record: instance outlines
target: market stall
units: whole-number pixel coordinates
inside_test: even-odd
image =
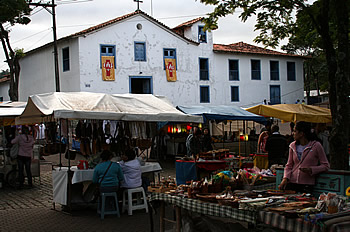
[[[214,106],[177,106],[178,109],[187,114],[194,115],[199,115],[203,116],[204,121],[209,120],[215,120],[219,121],[230,120],[239,120],[254,121],[260,123],[265,123],[266,119],[263,117],[246,111],[241,108],[236,106],[221,105],[218,105]]]
[[[345,197],[331,192],[327,192],[318,197],[293,191],[282,191],[271,189],[263,190],[259,189],[247,190],[242,190],[237,184],[228,183],[221,192],[214,192],[213,183],[211,179],[208,183],[191,181],[191,185],[182,185],[175,186],[165,180],[160,184],[165,186],[158,192],[153,192],[150,197],[150,201],[153,206],[159,209],[160,231],[164,231],[164,224],[170,222],[176,224],[176,231],[180,231],[183,224],[182,217],[184,214],[188,223],[191,227],[186,229],[192,230],[196,230],[196,223],[209,229],[211,221],[205,216],[211,216],[218,219],[227,218],[229,223],[238,222],[244,224],[247,229],[264,229],[269,228],[273,232],[274,228],[286,231],[348,231],[350,227],[348,220],[350,216],[350,204]],[[174,207],[175,213],[175,220],[170,219],[165,216],[166,205]],[[221,231],[218,227],[216,231]],[[239,181],[237,178],[234,182]],[[200,222],[201,218],[205,218]]]
[[[232,138],[234,138],[236,147],[235,151],[229,149],[225,147],[225,143],[220,144],[222,148],[213,143],[214,150],[202,152],[196,157],[196,161],[185,161],[177,160],[176,165],[177,169],[185,169],[181,166],[191,165],[185,162],[195,162],[197,175],[199,177],[199,170],[210,171],[232,167],[237,168],[244,166],[249,162],[253,163],[253,157],[249,157],[247,149],[248,135],[245,127],[245,123],[242,124],[243,128],[239,129],[234,137],[232,134]],[[265,124],[266,120],[264,117],[248,112],[237,106],[217,105],[219,106],[177,106],[178,109],[187,114],[196,115],[201,115],[205,121],[209,126],[219,122],[228,121],[232,122],[240,120],[244,122],[250,121]],[[194,176],[194,171],[191,175],[188,170],[193,170],[191,169],[187,169],[188,177],[184,176],[178,180],[187,180]],[[241,144],[245,144],[244,149],[241,149]],[[230,139],[230,143],[227,143],[227,146],[234,142]],[[185,173],[178,174],[177,170],[177,177]],[[217,141],[213,137],[211,141]],[[227,137],[223,135],[222,138]],[[224,138],[222,142],[225,142]],[[253,143],[257,143],[254,140]]]
[[[18,171],[17,170],[17,164],[16,160],[12,160],[9,156],[10,156],[9,151],[10,147],[9,143],[11,139],[9,138],[14,138],[15,134],[15,130],[11,130],[15,125],[15,118],[23,113],[27,102],[13,102],[9,101],[0,103],[0,119],[1,133],[0,150],[0,154],[1,182],[5,181],[12,187],[17,187],[17,182],[16,180]],[[34,146],[32,158],[31,168],[33,178],[40,178],[40,169],[39,152],[39,148],[36,143]]]
[[[53,171],[53,201],[62,205],[67,205],[68,201],[67,196],[68,198],[67,190],[68,192],[68,167],[63,167],[59,168],[55,168]],[[92,182],[94,170],[90,169],[82,170],[77,168],[77,166],[72,166],[71,169],[73,171],[73,175],[71,180],[71,184],[75,184],[84,183],[90,184]],[[141,170],[142,174],[149,173],[153,173],[160,172],[162,169],[158,162],[148,162],[144,164],[146,165],[141,166]],[[72,197],[76,203],[88,202],[90,200],[85,198],[91,198],[91,195],[84,198],[84,195],[87,195],[91,193],[82,191]]]
[[[146,131],[145,122],[193,122],[198,123],[202,122],[202,118],[197,116],[187,115],[179,111],[175,108],[163,97],[146,94],[114,94],[112,95],[99,93],[77,92],[57,92],[30,96],[26,107],[24,111],[16,120],[16,124],[58,121],[60,130],[60,139],[63,132],[66,135],[65,146],[70,148],[72,131],[68,120],[99,120],[97,127],[102,123],[105,135],[108,127],[109,137],[103,137],[104,142],[99,146],[105,149],[113,149],[113,146],[118,151],[118,142],[108,144],[107,141],[118,141],[116,135],[121,137],[124,136],[124,131],[129,130],[128,138],[139,137]],[[59,181],[54,182],[54,186],[60,185],[61,182],[67,183],[67,199],[63,201],[59,200],[59,203],[70,205],[71,201],[71,191],[74,187],[72,180],[75,174],[71,167],[70,161],[74,153],[66,150],[60,150],[60,164],[58,170],[53,172],[53,178]],[[94,121],[79,121],[82,125],[76,131],[76,137],[81,137],[81,143],[86,145],[84,148],[85,155],[92,156],[93,150],[90,146],[90,137],[86,136],[86,130],[89,128],[94,128]],[[67,171],[62,169],[61,154],[66,151],[68,162]],[[54,195],[61,195],[62,188],[54,188]],[[119,124],[119,130],[115,129],[117,124]],[[114,132],[111,133],[114,124]],[[56,176],[64,176],[60,179]],[[125,140],[119,143],[123,144]],[[100,131],[97,128],[96,132]],[[92,136],[95,133],[91,132]]]

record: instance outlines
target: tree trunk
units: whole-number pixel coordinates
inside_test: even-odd
[[[338,0],[333,2],[335,2],[335,6],[337,18],[337,22],[338,52],[337,57],[332,57],[332,59],[337,59],[337,69],[334,78],[330,81],[335,92],[332,96],[331,109],[332,107],[332,119],[334,128],[331,134],[330,140],[331,158],[331,167],[344,170],[349,170],[349,156],[347,147],[349,143],[350,117],[349,118],[350,110],[349,95],[350,83],[349,79],[350,73],[349,39],[349,23],[348,4],[346,0]]]
[[[347,68],[343,65],[345,59],[339,60],[341,52],[345,54],[342,56],[346,56],[346,47],[348,47],[348,40],[344,45],[344,40],[338,37],[343,37],[344,29],[338,28],[337,32],[338,40],[338,51],[341,51],[337,56],[335,46],[332,42],[329,29],[329,12],[330,0],[323,0],[321,3],[321,12],[318,18],[320,28],[319,32],[323,42],[323,48],[326,54],[326,58],[328,69],[329,93],[329,98],[332,117],[333,128],[331,132],[330,141],[330,163],[332,169],[347,170],[349,169],[349,159],[347,151],[346,153],[349,133],[348,112],[348,106],[344,105],[344,100],[343,96],[348,89],[344,89],[342,85],[342,81],[346,81],[345,77]],[[335,2],[339,5],[334,7],[338,12],[336,13],[338,27],[341,24],[347,25],[348,19],[346,5],[346,0],[338,0],[331,3]],[[339,9],[340,5],[344,5],[343,9]],[[343,49],[339,48],[342,42]],[[348,86],[345,82],[343,86]],[[348,60],[348,57],[343,57],[347,60]],[[343,20],[346,22],[338,22]],[[347,13],[343,12],[344,9]],[[346,33],[347,35],[347,28]]]
[[[16,82],[16,73],[18,73],[18,77],[17,77],[19,80],[19,70],[16,71],[16,66],[14,60],[16,55],[12,49],[9,42],[8,33],[3,27],[1,23],[0,26],[0,36],[3,47],[3,48],[5,55],[10,71],[10,81],[9,96],[11,101],[18,101],[18,79]],[[19,64],[17,60],[17,66],[19,69]],[[8,54],[10,53],[11,55]]]

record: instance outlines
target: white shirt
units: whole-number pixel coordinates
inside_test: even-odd
[[[136,159],[126,162],[123,161],[119,162],[120,165],[122,169],[124,176],[124,181],[121,182],[121,187],[126,188],[136,188],[141,186],[142,185],[141,172],[141,167],[140,163],[138,159]]]

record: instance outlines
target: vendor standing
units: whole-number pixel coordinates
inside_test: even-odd
[[[201,144],[201,132],[198,127],[194,126],[192,130],[192,134],[189,135],[186,140],[187,154],[187,156],[192,157],[190,156],[195,156],[200,153],[202,147]]]
[[[265,149],[268,153],[268,158],[269,166],[273,165],[274,164],[283,164],[285,163],[287,159],[287,155],[288,147],[287,140],[284,136],[279,133],[279,128],[277,125],[273,125],[271,129],[272,134],[269,136],[266,142]]]
[[[202,151],[206,152],[209,151],[213,150],[212,143],[212,139],[209,133],[209,129],[208,128],[204,128],[203,132],[202,141]]]
[[[312,193],[316,175],[329,169],[329,164],[322,146],[319,142],[312,140],[313,137],[311,131],[311,126],[309,123],[302,121],[296,123],[293,133],[293,136],[295,141],[290,144],[289,149],[289,155],[288,160],[286,166],[284,170],[284,176],[279,188],[280,189],[294,190],[298,192],[308,193]]]

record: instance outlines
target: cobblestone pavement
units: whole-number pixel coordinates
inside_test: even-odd
[[[150,231],[150,216],[143,210],[134,211],[132,216],[123,213],[120,218],[114,215],[106,215],[102,221],[94,208],[85,208],[71,212],[73,214],[68,214],[62,211],[60,206],[56,204],[56,210],[53,210],[52,199],[52,185],[51,164],[57,162],[57,157],[50,157],[45,157],[46,161],[41,163],[41,184],[38,177],[33,181],[34,188],[17,190],[5,185],[0,191],[0,232],[5,231],[97,231]],[[161,174],[165,176],[171,175],[175,177],[174,162],[161,164],[166,171]],[[159,231],[159,225],[158,214],[153,216],[155,231]],[[167,231],[172,228],[168,224],[166,227]]]

